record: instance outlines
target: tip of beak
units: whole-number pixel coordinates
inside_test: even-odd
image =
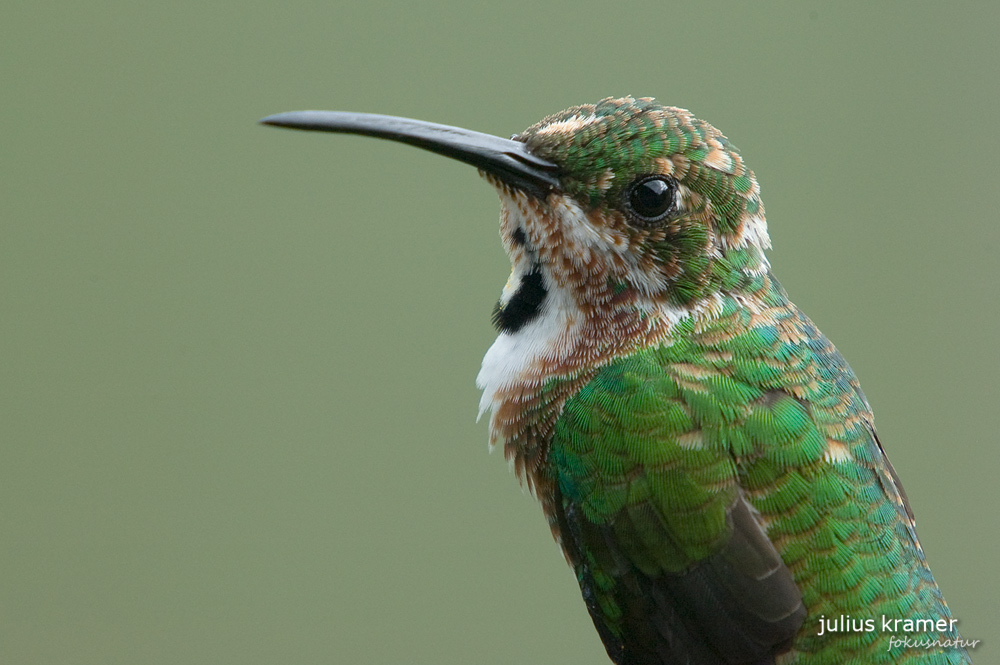
[[[267,116],[259,120],[258,124],[264,125],[275,126],[285,126],[285,124],[282,120],[282,116],[287,115],[283,113],[280,113]]]

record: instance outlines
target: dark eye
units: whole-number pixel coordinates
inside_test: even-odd
[[[629,211],[639,224],[645,226],[658,222],[670,215],[675,210],[677,185],[675,179],[665,176],[653,175],[639,178],[628,187],[625,193],[625,201]]]

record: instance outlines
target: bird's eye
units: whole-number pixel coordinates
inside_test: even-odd
[[[674,212],[676,207],[677,182],[672,178],[658,175],[639,177],[625,190],[625,201],[628,209],[637,224],[641,226],[649,226],[664,219]]]

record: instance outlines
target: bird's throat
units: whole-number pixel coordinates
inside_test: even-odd
[[[548,293],[540,266],[533,264],[528,273],[516,277],[517,285],[509,295],[505,294],[497,303],[494,309],[492,320],[498,332],[512,334],[516,333],[539,316]],[[516,278],[512,275],[512,281]]]

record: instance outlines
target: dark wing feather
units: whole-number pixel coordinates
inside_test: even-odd
[[[684,571],[650,576],[638,570],[619,546],[611,527],[591,524],[571,502],[564,502],[560,518],[564,545],[574,564],[587,606],[612,660],[620,665],[640,665],[684,663],[695,665],[774,663],[774,656],[788,648],[807,613],[791,574],[753,516],[752,509],[741,496],[732,505],[726,516],[731,535],[719,551]],[[608,593],[622,615],[608,616]]]

